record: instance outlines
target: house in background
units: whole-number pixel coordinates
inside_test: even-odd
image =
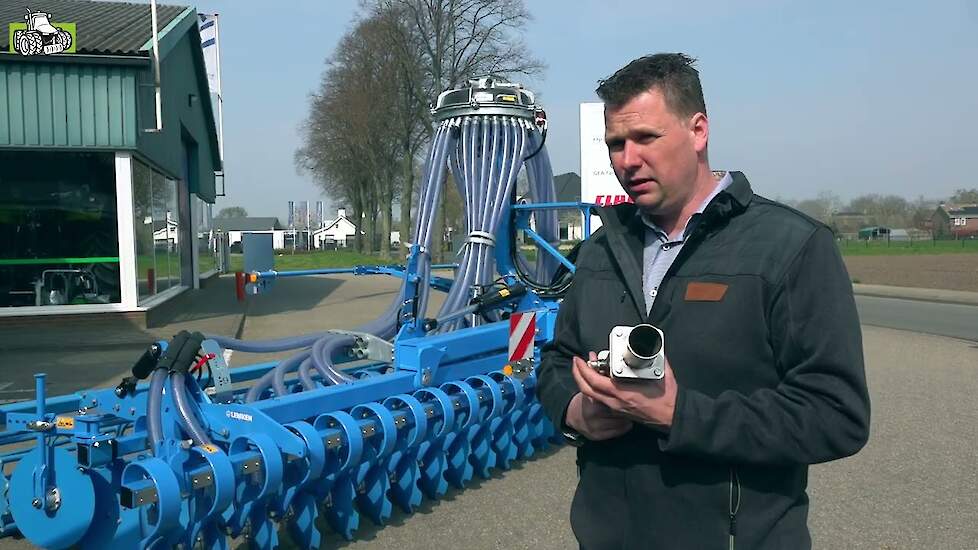
[[[242,235],[248,233],[272,234],[273,238],[273,249],[280,250],[286,248],[287,234],[289,230],[283,229],[277,217],[240,217],[236,218],[218,218],[213,220],[214,230],[227,234],[229,246],[233,252],[241,252]]]
[[[24,22],[25,3],[0,1],[0,167],[0,317],[118,312],[145,319],[151,309],[192,287],[216,264],[209,229],[209,215],[216,196],[215,173],[223,170],[195,8],[160,4],[157,15],[160,66],[161,130],[157,129],[151,9],[149,4],[63,0],[45,0],[42,5],[28,4],[53,14],[52,21],[75,24],[74,52],[27,56],[11,50],[10,24]]]
[[[347,218],[345,208],[338,208],[336,219],[324,223],[323,227],[314,231],[312,235],[313,247],[317,249],[332,248],[341,248],[353,246],[357,228],[355,224]]]
[[[951,205],[941,204],[935,211],[931,219],[933,231],[935,238],[978,238],[978,205]]]
[[[581,195],[581,179],[579,175],[571,171],[554,177],[554,183],[557,202],[579,202]],[[558,215],[559,233],[559,239],[562,241],[583,239],[583,216],[577,209],[560,210]]]

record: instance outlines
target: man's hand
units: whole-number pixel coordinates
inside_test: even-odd
[[[672,425],[677,395],[677,384],[669,362],[666,359],[664,378],[660,381],[621,381],[601,375],[588,366],[583,359],[575,357],[573,361],[573,375],[578,386],[584,396],[603,406],[614,414],[627,416],[639,422],[668,430]],[[595,361],[596,355],[591,351],[590,359]]]
[[[596,441],[611,439],[627,433],[633,427],[633,422],[620,414],[610,410],[604,405],[581,393],[577,393],[571,400],[565,414],[565,423],[589,440]]]

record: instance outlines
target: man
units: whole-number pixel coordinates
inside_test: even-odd
[[[658,54],[635,60],[601,83],[596,93],[605,101],[606,140],[615,174],[634,203],[600,209],[603,226],[579,250],[575,275],[557,318],[554,341],[545,349],[538,382],[539,397],[548,414],[578,448],[579,484],[571,508],[571,525],[583,549],[671,549],[809,549],[807,466],[854,454],[868,441],[869,401],[865,380],[860,329],[849,278],[829,228],[797,211],[754,194],[743,173],[712,173],[708,160],[709,125],[698,73],[689,57],[681,54]],[[625,381],[609,378],[587,365],[604,348],[613,325],[654,324],[665,333],[666,376],[660,381]]]

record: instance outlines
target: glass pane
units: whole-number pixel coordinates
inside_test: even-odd
[[[167,223],[167,246],[169,253],[169,272],[170,288],[181,285],[181,258],[179,238],[180,233],[177,183],[175,180],[166,178],[167,193],[167,211],[166,215]]]
[[[0,307],[100,303],[119,303],[120,293],[114,155],[110,153],[43,152],[39,151],[0,151],[0,255]]]
[[[199,268],[199,275],[204,275],[216,269],[216,258],[212,226],[212,210],[211,205],[199,199],[196,195],[192,195],[191,201],[194,206],[194,212],[197,229],[197,245]]]
[[[166,178],[157,172],[152,171],[152,210],[154,250],[156,272],[155,276],[157,293],[170,288],[169,255],[169,245],[167,219],[167,199],[169,195]]]
[[[157,289],[156,272],[154,253],[154,239],[152,177],[150,168],[137,160],[133,160],[133,193],[134,227],[136,251],[138,297],[141,300],[156,293]]]

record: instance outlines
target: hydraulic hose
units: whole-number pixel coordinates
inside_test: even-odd
[[[256,382],[249,389],[245,397],[245,402],[250,403],[258,400],[265,390],[271,386],[274,376],[274,369],[267,372]]]
[[[471,300],[473,288],[489,288],[495,276],[494,238],[508,210],[518,174],[526,166],[531,186],[531,194],[535,200],[552,200],[552,174],[545,154],[523,158],[527,150],[543,150],[543,141],[529,122],[509,115],[460,116],[442,121],[436,129],[426,161],[413,239],[421,247],[417,268],[420,281],[415,295],[407,295],[408,281],[404,281],[390,304],[380,316],[355,330],[389,340],[395,336],[400,324],[399,314],[406,300],[417,300],[414,306],[417,319],[426,318],[430,292],[431,248],[434,237],[434,221],[443,198],[446,172],[451,170],[465,207],[465,228],[468,233],[454,281],[441,308],[439,317],[465,309]],[[296,370],[304,390],[313,389],[321,383],[342,384],[355,379],[335,368],[333,354],[352,343],[352,337],[326,332],[281,339],[250,342],[218,336],[212,337],[225,348],[249,352],[270,352],[306,348],[310,348],[283,361],[256,382],[245,397],[248,402],[256,400],[270,387],[280,396],[289,390],[284,381],[287,374]],[[539,233],[549,240],[556,234],[556,216],[537,216]],[[439,333],[470,324],[464,316],[453,315],[436,329]],[[546,259],[539,259],[535,270],[523,259],[516,267],[539,273],[551,270]],[[313,367],[323,379],[318,383],[313,379]]]
[[[335,369],[333,364],[332,357],[335,352],[346,347],[350,347],[354,342],[353,336],[343,335],[328,339],[322,339],[316,342],[313,346],[311,355],[315,368],[319,371],[323,378],[333,384],[342,384],[354,380],[354,378]]]
[[[278,366],[273,369],[272,386],[277,396],[282,396],[288,393],[284,379],[286,374],[298,368],[300,364],[311,355],[309,351],[303,351],[285,360],[280,362]]]
[[[198,422],[186,393],[185,376],[182,372],[174,371],[170,376],[172,397],[182,426],[186,432],[194,441],[197,445],[212,445],[211,441],[207,435],[206,431]]]
[[[328,332],[320,332],[297,336],[277,339],[267,340],[246,341],[218,335],[207,335],[206,337],[215,341],[223,348],[238,351],[252,353],[266,353],[292,350],[307,347],[311,345],[320,338],[328,334]]]
[[[151,451],[155,453],[157,446],[163,439],[162,418],[162,399],[164,384],[168,374],[168,370],[159,368],[154,370],[151,378],[147,396],[147,428]]]
[[[312,357],[308,357],[302,361],[298,369],[298,375],[304,390],[309,391],[316,389],[317,385],[312,376]]]

